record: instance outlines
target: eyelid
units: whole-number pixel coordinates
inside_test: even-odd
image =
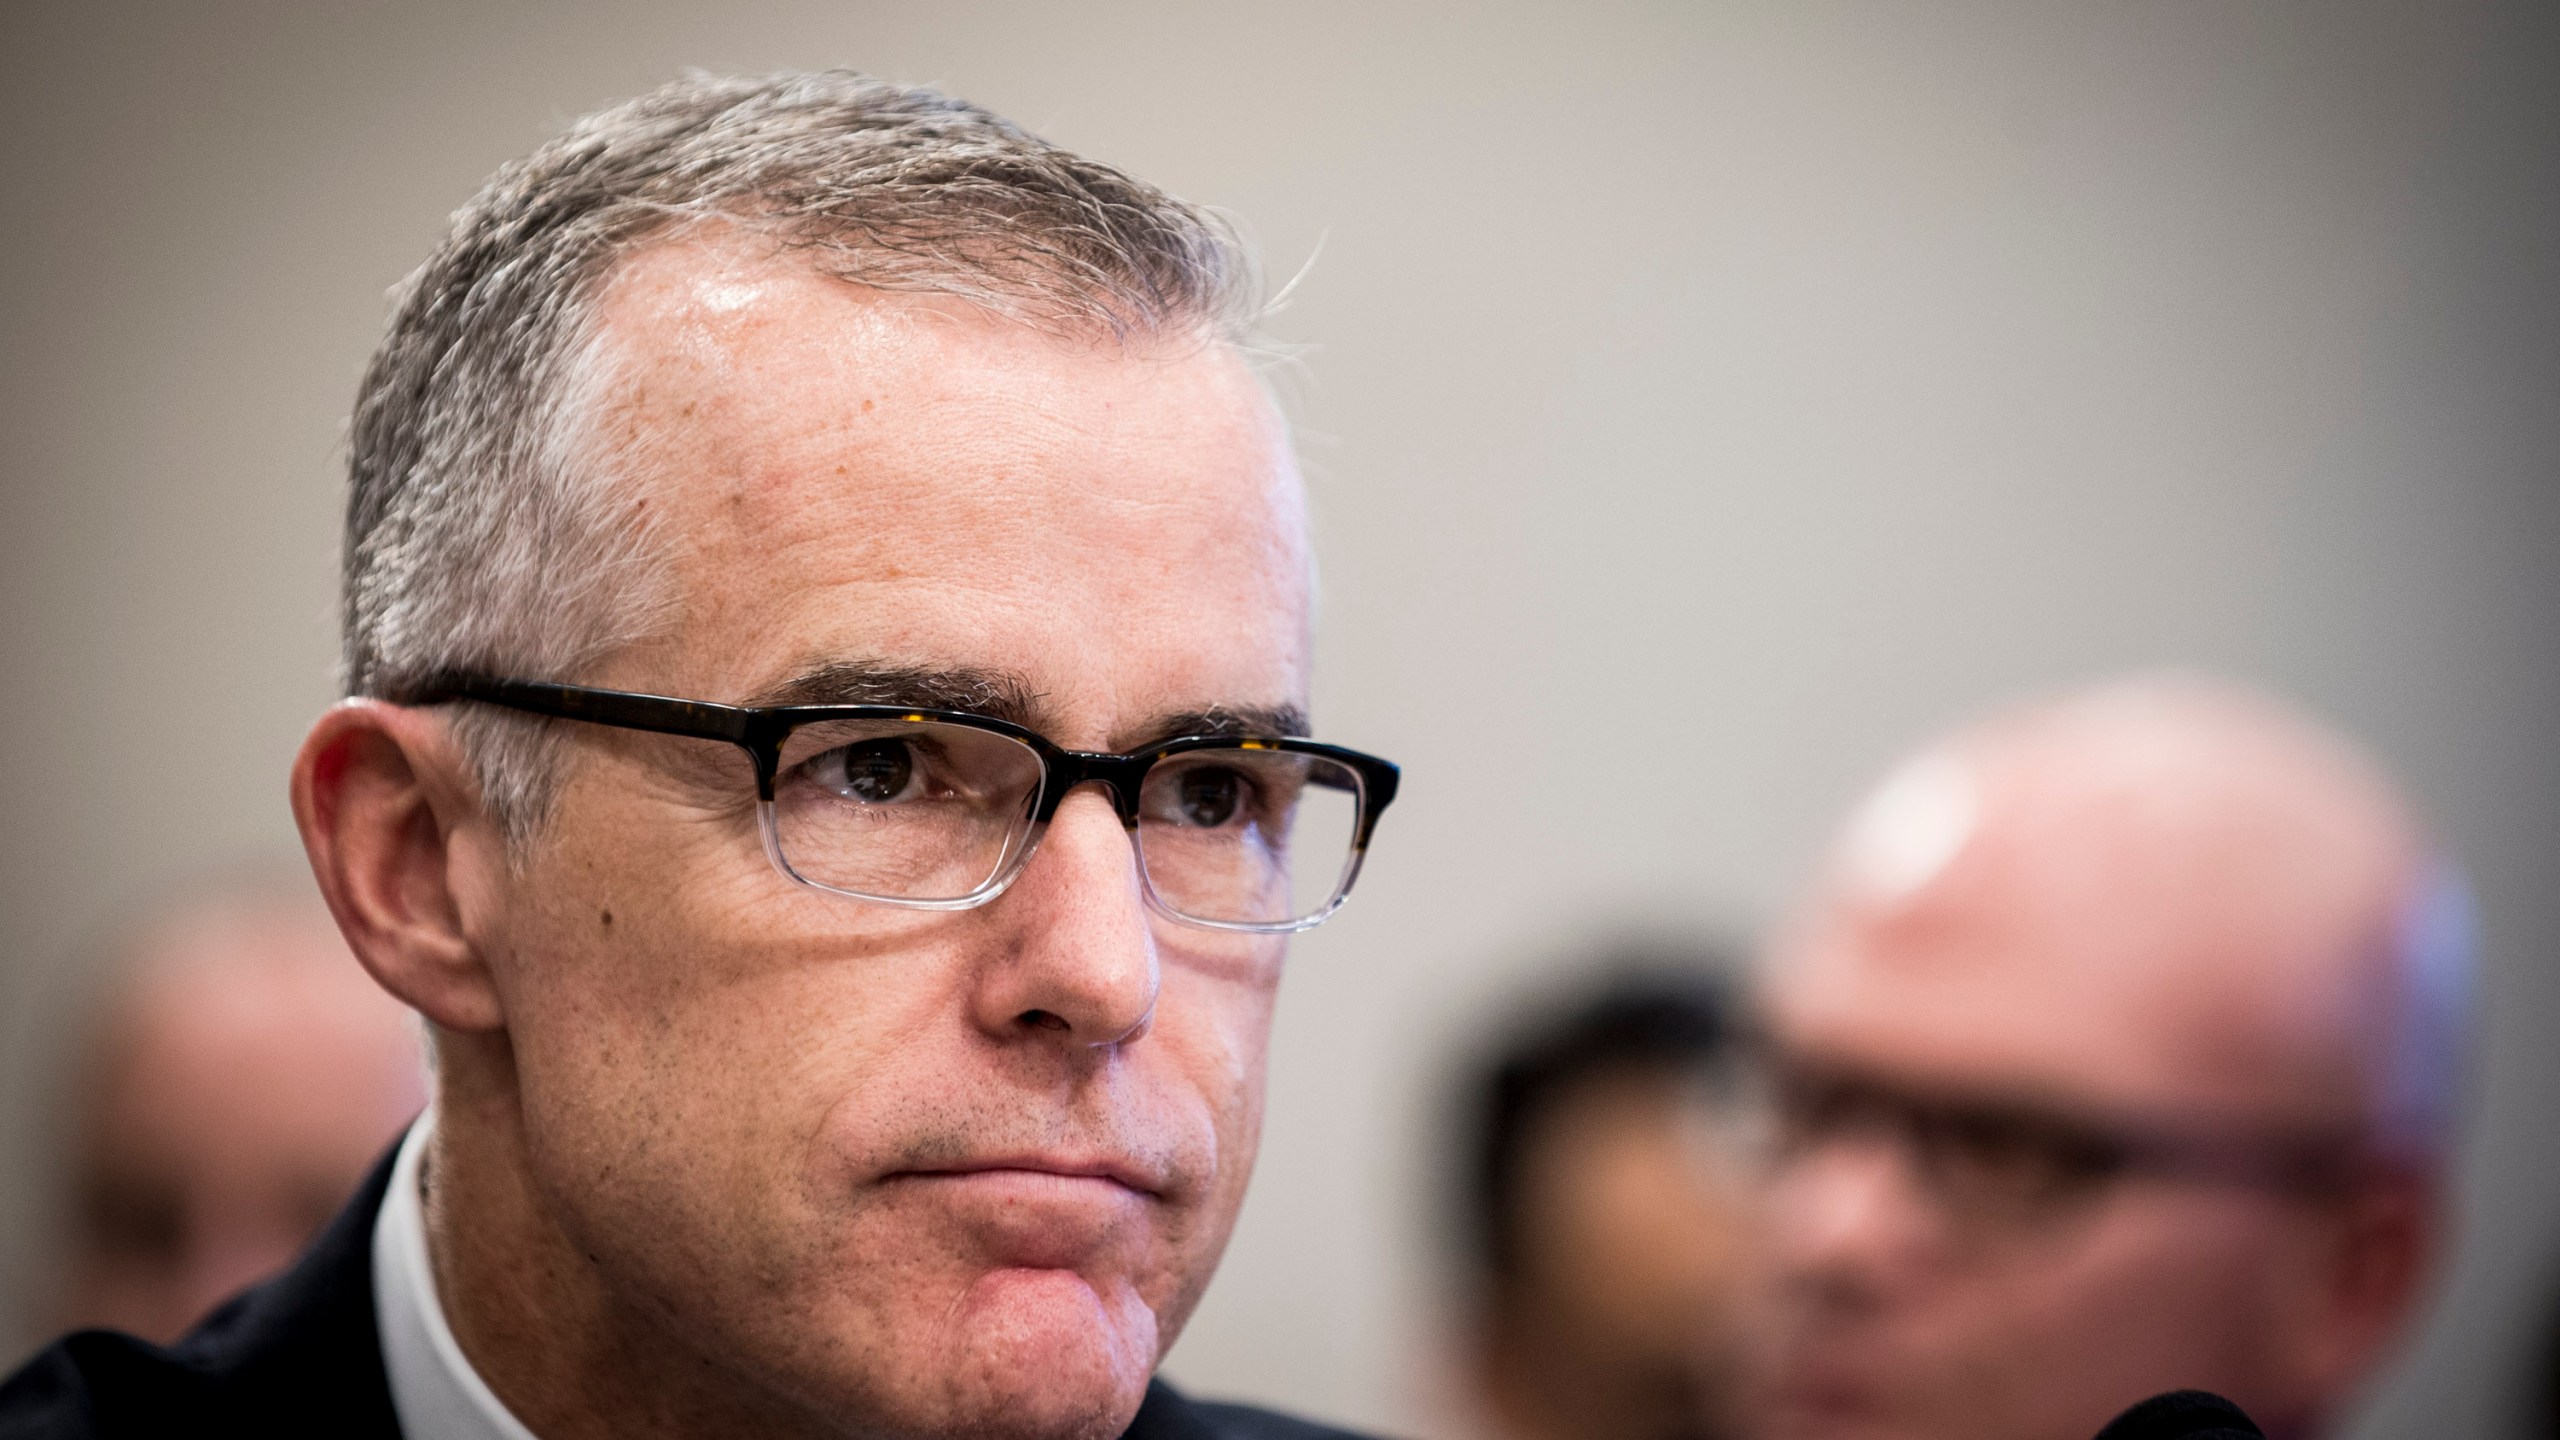
[[[892,740],[905,744],[920,757],[941,761],[947,759],[949,747],[939,742],[929,730],[919,727],[914,730],[887,730],[877,733],[838,737],[821,733],[813,737],[818,743],[805,754],[788,758],[784,766],[785,772],[800,770],[828,756],[843,753],[856,747]]]

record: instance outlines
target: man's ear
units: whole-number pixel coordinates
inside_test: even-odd
[[[2349,1397],[2400,1341],[2428,1295],[2442,1236],[2445,1198],[2440,1180],[2418,1168],[2394,1168],[2368,1179],[2345,1203],[2331,1237],[2325,1303],[2328,1324],[2318,1329],[2307,1360],[2316,1386],[2334,1399]]]
[[[489,897],[488,876],[503,862],[494,828],[482,808],[468,768],[439,716],[366,698],[337,704],[316,722],[297,755],[291,778],[291,804],[318,885],[355,955],[380,985],[445,1030],[465,1032],[496,1030],[505,1022],[498,991],[466,921]]]

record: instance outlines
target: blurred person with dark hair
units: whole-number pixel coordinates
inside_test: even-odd
[[[1737,1293],[1750,1228],[1747,1179],[1737,1166],[1727,1094],[1736,1042],[1727,982],[1717,956],[1655,948],[1621,951],[1601,984],[1568,995],[1561,1010],[1518,1032],[1469,1084],[1463,1203],[1469,1208],[1468,1376],[1486,1414],[1509,1440],[1706,1440],[1731,1434]]]
[[[108,1328],[163,1342],[175,1339],[222,1299],[286,1267],[349,1198],[386,1144],[425,1106],[426,1083],[415,1017],[366,977],[310,882],[213,885],[157,918],[114,955],[100,1014],[75,1073],[66,1230],[53,1318],[60,1329]]]
[[[2277,1438],[2329,1433],[2394,1347],[2440,1258],[2466,1036],[2472,942],[2465,894],[2376,765],[2341,739],[2260,696],[2198,679],[2129,680],[2001,716],[1927,749],[1894,774],[1854,817],[1809,902],[1776,949],[1766,992],[1777,1104],[1771,1213],[1778,1299],[1766,1397],[1773,1440],[2044,1440],[2086,1435],[2146,1394],[2191,1386],[2232,1396]]]
[[[0,1434],[260,1433],[447,1440],[680,1436],[1214,1440],[1338,1434],[1264,1412],[1192,1402],[1154,1377],[1208,1285],[1241,1206],[1259,1139],[1270,1026],[1289,941],[1342,904],[1398,777],[1391,763],[1309,739],[1312,573],[1304,490],[1282,421],[1252,366],[1259,287],[1242,241],[1217,217],[953,97],[843,72],[687,78],[589,116],[490,179],[404,290],[360,390],[350,433],[342,700],[313,724],[289,785],[306,852],[343,933],[373,978],[429,1021],[435,1101],[299,1263],[165,1351],[94,1332],[59,1343],[0,1388]]]

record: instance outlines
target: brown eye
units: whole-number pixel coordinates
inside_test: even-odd
[[[1179,779],[1177,795],[1179,817],[1187,824],[1203,828],[1217,828],[1229,823],[1242,804],[1244,780],[1236,771],[1222,767],[1200,766],[1184,770]]]

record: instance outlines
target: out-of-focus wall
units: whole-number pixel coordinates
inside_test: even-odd
[[[2483,1114],[2469,1168],[2469,1247],[2440,1315],[2368,1432],[2508,1436],[2543,1288],[2560,1278],[2560,1045],[2560,884],[2560,47],[2550,15],[2440,3],[1525,5],[575,4],[14,4],[0,22],[0,1005],[0,1229],[12,1294],[32,1276],[37,1081],[57,1050],[79,942],[175,876],[234,853],[288,849],[286,758],[330,689],[339,425],[392,285],[484,174],[577,112],[678,71],[843,63],[947,86],[1251,222],[1281,277],[1323,250],[1277,332],[1317,346],[1289,384],[1314,481],[1324,576],[1322,732],[1405,760],[1411,779],[1355,905],[1301,947],[1282,1005],[1262,1173],[1222,1277],[1170,1367],[1195,1384],[1403,1429],[1432,1424],[1432,1100],[1438,1067],[1554,937],[1612,919],[1764,919],[1844,803],[1906,741],[1994,700],[2138,663],[2200,663],[2276,684],[2370,737],[2409,778],[2479,881],[2492,953]]]

